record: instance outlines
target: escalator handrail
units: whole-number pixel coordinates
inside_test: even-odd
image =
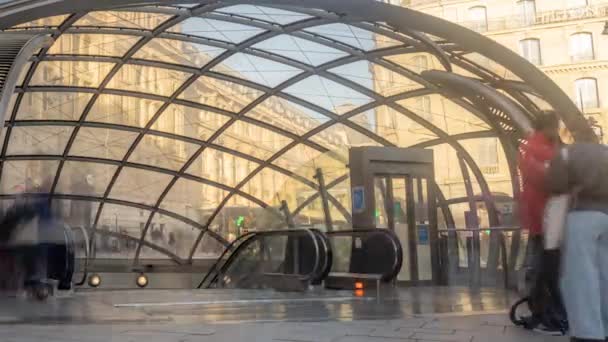
[[[252,237],[246,239],[240,244],[236,248],[219,270],[209,284],[208,287],[217,281],[219,275],[224,274],[226,270],[238,256],[241,250],[243,250],[257,239],[275,235],[286,235],[300,233],[304,232],[310,235],[314,245],[316,258],[313,270],[308,274],[300,277],[300,281],[308,281],[318,272],[319,264],[319,256],[320,250],[318,242],[315,238],[315,233],[309,229],[290,229],[288,230],[274,230],[270,231],[254,232]]]
[[[239,254],[241,250],[243,250],[257,239],[275,235],[287,235],[299,233],[305,233],[310,235],[314,245],[316,258],[314,268],[309,274],[299,277],[303,281],[307,281],[312,279],[319,271],[320,263],[319,259],[320,251],[319,243],[315,237],[315,233],[310,229],[290,229],[288,230],[276,230],[256,232],[251,232],[240,237],[228,246],[220,258],[206,275],[197,288],[201,288],[205,282],[211,275],[215,271],[214,275],[207,286],[207,288],[217,281],[219,275],[225,273],[226,269],[231,265],[234,260]],[[232,249],[235,249],[233,251],[224,263],[219,268],[218,266],[224,256]]]
[[[74,285],[79,286],[80,286],[84,285],[88,276],[88,271],[90,251],[90,244],[89,246],[90,241],[89,236],[87,231],[84,227],[80,226],[76,226],[74,227],[69,227],[73,230],[79,230],[81,231],[84,238],[85,248],[84,269],[82,273],[83,273],[82,277],[80,281],[74,283]]]
[[[232,251],[236,249],[239,245],[243,243],[249,239],[254,237],[258,232],[251,232],[240,236],[229,244],[225,249],[223,253],[218,258],[211,268],[206,274],[197,287],[197,289],[200,289],[210,276],[215,272],[219,272],[219,265],[227,254]],[[227,259],[222,266],[227,263]]]
[[[331,270],[333,263],[333,252],[332,248],[331,243],[327,235],[321,231],[317,229],[311,229],[319,238],[322,243],[323,253],[326,256],[324,264],[320,268],[317,276],[314,277],[313,281],[321,281],[327,277]]]
[[[335,231],[324,233],[330,238],[336,236],[350,236],[355,237],[356,235],[375,234],[382,234],[386,236],[392,244],[396,257],[392,266],[390,273],[382,274],[382,278],[385,280],[390,280],[395,279],[398,275],[401,269],[403,262],[403,249],[399,239],[397,235],[393,231],[385,229],[377,229],[343,230],[339,231]]]

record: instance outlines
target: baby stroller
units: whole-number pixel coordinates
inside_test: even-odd
[[[540,331],[557,335],[565,335],[568,330],[568,324],[567,315],[559,292],[558,279],[560,259],[560,254],[559,250],[544,250],[536,256],[538,260],[530,270],[528,270],[526,277],[530,284],[528,294],[511,306],[510,315],[510,320],[517,326],[530,330]],[[519,314],[524,304],[526,305],[530,313],[529,315],[523,316]]]

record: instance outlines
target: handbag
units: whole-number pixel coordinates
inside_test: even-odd
[[[566,218],[570,207],[571,195],[567,194],[552,196],[547,202],[545,207],[543,220],[544,240],[544,250],[552,250],[559,249],[562,243],[566,222]]]

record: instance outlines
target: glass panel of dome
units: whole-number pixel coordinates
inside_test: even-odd
[[[26,92],[23,95],[16,118],[18,120],[63,120],[78,121],[85,107],[91,98],[93,94],[85,93],[45,92]]]
[[[462,56],[466,59],[473,62],[483,68],[488,70],[497,75],[505,79],[519,81],[523,81],[519,77],[515,75],[512,71],[499,64],[493,60],[487,57],[477,53],[469,53]]]
[[[195,241],[200,233],[200,229],[194,227],[189,224],[167,216],[156,213],[153,218],[148,229],[145,239],[147,242],[165,249],[183,259],[188,258],[191,251],[193,242]],[[150,258],[153,256],[147,253],[145,254],[140,254],[140,258]]]
[[[145,127],[149,121],[160,108],[163,104],[162,102],[141,98],[127,96],[103,94],[98,97],[86,118],[87,121],[98,122],[130,126]]]
[[[228,192],[219,188],[188,179],[180,178],[175,184],[164,199],[160,207],[165,210],[175,213],[196,222],[205,223],[205,213],[209,213],[216,209],[228,194]]]
[[[379,65],[365,61],[360,61],[342,66],[329,70],[332,72],[353,82],[372,90],[381,95],[386,97],[414,90],[424,88],[420,84],[400,74]]]
[[[223,134],[216,139],[215,144],[264,160],[269,158],[292,141],[291,139],[287,137],[256,125],[241,121],[237,121],[230,126]]]
[[[374,109],[357,115],[349,120],[356,123],[360,126],[400,147],[407,147],[430,140],[436,139],[438,137],[406,116],[387,106],[381,106]]]
[[[372,101],[372,99],[350,88],[325,78],[317,76],[311,76],[287,88],[284,92],[326,109],[335,113],[341,115],[359,107]]]
[[[229,120],[227,116],[213,112],[187,106],[171,104],[161,115],[151,128],[155,130],[188,137],[205,141],[210,138],[213,134]]]
[[[171,96],[186,80],[192,76],[191,74],[174,70],[144,66],[140,65],[127,64],[122,67],[109,83],[107,87],[113,89],[125,90],[146,93],[155,94],[163,96]]]
[[[258,226],[258,221],[254,219],[258,214],[262,213],[264,209],[258,205],[238,195],[233,195],[226,204],[213,219],[209,226],[210,230],[226,239],[230,242],[234,241],[237,237],[245,233],[244,230],[265,230],[267,227]]]
[[[73,156],[78,156],[118,160],[122,160],[124,156],[138,134],[134,132],[101,128],[81,127],[75,139],[69,154]]]
[[[70,200],[53,198],[52,203],[52,208],[63,214],[63,219],[72,227],[81,227],[88,228],[92,227],[94,221],[96,216],[99,205],[99,203],[94,201],[80,200]],[[77,244],[76,248],[80,248],[77,245],[85,242],[78,238],[82,235],[78,235],[76,239]],[[78,255],[84,255],[84,250],[83,253]]]
[[[359,49],[367,51],[382,48],[399,45],[403,45],[400,42],[382,35],[350,25],[337,23],[333,24],[330,24],[318,26],[306,29],[306,31],[328,38]]]
[[[250,5],[237,5],[219,9],[217,12],[235,14],[282,25],[285,25],[310,18],[312,18],[308,15],[301,13],[273,8]]]
[[[281,35],[263,41],[254,45],[253,47],[267,52],[272,53],[314,66],[318,66],[327,62],[343,57],[348,56],[345,52],[307,40],[287,35]]]
[[[328,117],[324,115],[305,107],[276,96],[272,96],[247,113],[248,116],[301,136],[320,125],[328,121]]]
[[[312,190],[310,192],[304,193],[299,194],[298,201],[300,205],[296,208],[292,209],[295,223],[298,225],[307,226],[313,225],[317,227],[324,227],[324,217],[323,204],[321,198],[317,197],[311,201],[307,203],[306,201],[314,194],[319,192]],[[299,211],[295,212],[297,209],[301,209]]]
[[[179,99],[187,100],[207,105],[213,107],[233,112],[240,112],[244,108],[263,94],[261,91],[242,85],[205,76],[199,78],[180,95]]]
[[[16,194],[25,192],[29,193],[38,192],[49,192],[59,163],[59,161],[43,160],[13,161],[9,160],[4,162],[0,183],[0,187],[2,194]]]
[[[282,200],[284,200],[285,194],[289,194],[295,192],[304,186],[301,182],[295,181],[289,176],[269,168],[264,168],[252,178],[242,187],[242,191],[259,199],[270,205],[279,206]]]
[[[65,86],[88,87],[98,87],[113,67],[114,63],[78,61],[42,61],[38,66],[29,84],[35,86]]]
[[[408,53],[406,54],[397,54],[386,56],[385,55],[384,59],[412,72],[420,74],[422,72],[428,70],[446,70],[436,57],[430,54],[426,53]]]
[[[486,130],[491,129],[485,122],[464,108],[449,100],[447,100],[440,95],[432,94],[398,101],[397,103],[420,117],[430,123],[431,123],[451,135],[475,131]]]
[[[139,50],[132,58],[164,62],[172,64],[184,65],[192,67],[201,68],[226,50],[216,47],[210,46],[171,39],[155,38]]]
[[[15,109],[15,105],[18,97],[18,94],[17,93],[13,93],[11,96],[8,106],[5,112],[6,117],[5,118],[6,121],[8,121],[11,117]]]
[[[332,151],[336,150],[340,150],[346,147],[367,146],[379,146],[380,144],[369,137],[342,124],[334,124],[334,125],[315,135],[309,139]]]
[[[90,12],[76,22],[74,26],[112,27],[123,28],[130,28],[137,29],[152,30],[168,20],[171,16],[167,14],[157,13],[134,12],[120,11],[104,11],[102,12]]]
[[[7,155],[62,155],[73,130],[73,127],[59,126],[17,126],[12,129],[7,150]]]
[[[179,33],[233,43],[237,44],[246,40],[264,31],[263,30],[255,27],[218,20],[195,17],[186,20],[174,26],[168,30],[168,32]]]
[[[510,177],[510,171],[503,148],[503,147],[498,138],[481,138],[477,139],[466,139],[459,142],[472,157],[481,171],[486,176],[500,176],[501,178]],[[512,182],[504,182],[503,186],[492,182],[492,191],[505,193],[512,189]]]
[[[216,259],[224,252],[225,248],[218,240],[213,237],[209,233],[205,233],[202,239],[197,247],[193,256],[193,259]]]
[[[24,83],[26,77],[32,65],[32,62],[27,62],[26,64],[21,71],[18,77],[17,81],[16,86],[22,86]]]
[[[97,227],[97,231],[105,231],[132,237],[139,240],[149,216],[151,212],[143,209],[109,203],[106,203],[101,210],[101,215]],[[122,240],[117,249],[124,253],[127,252],[130,257],[134,256],[137,243],[127,247]],[[103,258],[113,247],[110,240],[110,244],[101,249],[96,250],[97,258]],[[102,237],[97,235],[95,241]],[[100,247],[98,243],[97,247]]]
[[[114,185],[110,194],[110,198],[148,205],[155,205],[159,197],[171,180],[172,176],[166,174],[128,167],[123,168]]]
[[[53,55],[59,54],[62,55],[91,55],[100,56],[121,57],[141,38],[132,36],[124,35],[94,34],[62,34],[56,41],[49,50],[48,54]]]
[[[116,170],[117,166],[113,165],[86,162],[66,161],[63,166],[59,180],[55,192],[62,194],[103,197],[109,183],[113,175]]]
[[[147,134],[135,149],[129,159],[129,162],[155,166],[178,171],[184,165],[200,146],[173,139]]]
[[[541,110],[552,110],[553,108],[550,104],[543,99],[531,93],[521,92]]]
[[[151,263],[153,263],[152,259],[153,260],[155,261],[158,260],[164,260],[168,258],[173,258],[173,256],[171,256],[154,248],[151,246],[147,245],[149,241],[146,241],[146,244],[143,244],[140,251],[139,258],[141,260],[147,260]],[[175,263],[176,261],[174,260],[170,260]],[[152,246],[156,247],[158,246],[154,245]]]
[[[322,152],[302,144],[298,144],[273,162],[273,164],[306,178],[312,180],[318,166],[316,163],[316,159]]]
[[[280,84],[302,72],[302,70],[280,63],[274,62],[270,60],[243,53],[238,53],[230,57],[223,62],[212,69],[213,71],[267,86],[268,87],[274,87]]]
[[[234,187],[238,184],[251,172],[257,168],[260,164],[211,148],[206,148],[202,153],[190,167],[187,171],[188,174],[203,178],[232,187]]]
[[[13,25],[12,29],[21,28],[48,27],[57,27],[61,25],[70,15],[66,14],[64,15],[60,15],[42,18],[14,26]]]

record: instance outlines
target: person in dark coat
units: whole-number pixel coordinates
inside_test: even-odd
[[[563,148],[550,163],[546,179],[548,190],[555,194],[570,194],[571,202],[565,225],[562,259],[561,289],[568,316],[572,341],[604,341],[608,335],[608,146],[589,143],[580,143]]]

